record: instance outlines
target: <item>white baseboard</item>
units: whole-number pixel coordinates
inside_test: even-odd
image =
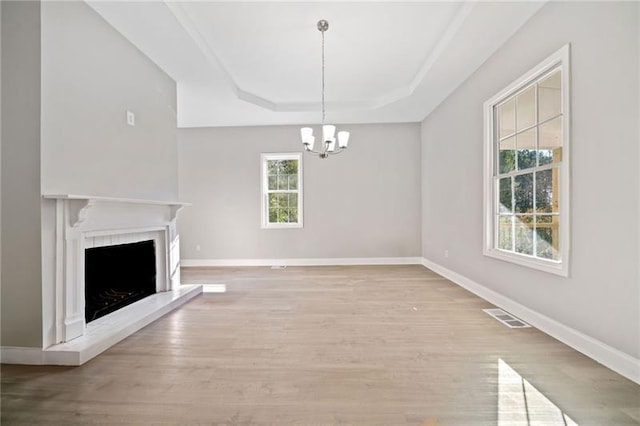
[[[640,385],[640,360],[610,346],[527,307],[476,282],[423,257],[422,265],[482,298],[518,317],[547,334]]]
[[[181,266],[186,267],[211,267],[234,266],[325,266],[348,265],[422,265],[422,257],[379,257],[375,258],[300,258],[278,259],[185,259],[181,260]]]
[[[39,348],[24,347],[2,346],[0,349],[0,362],[6,364],[42,365],[44,364],[44,353],[43,349]]]

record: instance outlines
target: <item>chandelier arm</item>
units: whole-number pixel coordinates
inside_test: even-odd
[[[308,146],[305,146],[305,151],[321,156],[325,156],[335,155],[341,153],[347,149],[345,148],[338,148],[337,150],[331,151],[326,150],[322,151],[318,151],[311,149],[308,148]]]
[[[326,153],[326,151],[317,151],[309,148],[305,146],[305,151],[316,154],[321,155]]]
[[[335,151],[328,153],[331,155],[336,155],[341,153],[346,149],[342,148],[338,148],[337,150],[333,150]]]
[[[308,152],[320,155],[327,155],[325,156],[335,155],[341,153],[347,149],[344,148],[337,148],[336,150],[332,151],[324,150],[326,151],[317,151],[309,149],[305,147],[305,150]]]

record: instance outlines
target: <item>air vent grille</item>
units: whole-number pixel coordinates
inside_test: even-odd
[[[483,309],[484,312],[493,317],[502,323],[510,328],[527,328],[531,327],[530,325],[508,313],[500,309]]]

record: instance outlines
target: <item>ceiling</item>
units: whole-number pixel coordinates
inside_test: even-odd
[[[320,122],[321,76],[321,34],[315,26],[319,19],[329,20],[329,29],[325,35],[327,123],[417,122],[422,120],[470,75],[528,19],[543,5],[545,1],[527,2],[444,1],[440,2],[256,2],[154,1],[140,2],[118,1],[88,1],[89,5],[176,81],[178,93],[178,126],[184,127],[235,126],[289,124],[314,124]]]

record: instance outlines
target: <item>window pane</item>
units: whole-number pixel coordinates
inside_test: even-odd
[[[277,176],[268,176],[268,189],[271,190],[276,190],[277,188]]]
[[[277,223],[277,209],[275,208],[269,208],[269,223]]]
[[[519,170],[528,169],[526,168],[536,167],[536,129],[534,128],[517,135],[516,137],[517,147],[517,165]]]
[[[295,174],[293,175],[288,175],[288,183],[289,189],[293,190],[297,190],[298,188],[297,181],[298,183],[297,175]]]
[[[288,208],[284,208],[286,209],[281,209],[282,218],[282,222],[285,223],[291,223],[290,216],[289,212],[290,213]]]
[[[298,194],[292,193],[293,194],[288,194],[289,196],[289,202],[288,206],[291,208],[297,208],[298,206]]]
[[[537,215],[536,220],[536,256],[547,259],[560,260],[559,243],[559,217],[556,215]]]
[[[518,131],[536,124],[535,111],[535,86],[532,86],[516,96],[516,130]]]
[[[278,175],[277,178],[277,189],[280,190],[287,190],[288,188],[288,177],[285,175]]]
[[[277,165],[278,161],[276,160],[267,160],[268,175],[276,175],[277,173]]]
[[[278,203],[279,207],[283,208],[287,208],[289,204],[288,202],[289,194],[283,193],[285,194],[279,194],[279,199]]]
[[[514,189],[515,211],[517,213],[533,213],[533,173],[527,173],[527,174],[516,176],[514,178]]]
[[[500,139],[512,134],[515,132],[515,101],[512,99],[497,108],[498,125],[499,131],[498,131]]]
[[[290,208],[289,211],[289,221],[292,223],[297,223],[298,221],[298,212],[297,208]]]
[[[274,193],[270,193],[268,196],[268,204],[270,209],[279,207],[278,206],[278,195],[280,194]]]
[[[289,218],[288,215],[288,210],[285,208],[273,208],[275,209],[270,209],[270,223],[288,223]]]
[[[498,243],[498,248],[505,250],[513,251],[513,216],[499,216]]]
[[[533,255],[533,215],[526,215],[524,216],[515,216],[515,232],[516,236],[515,243],[515,251],[524,254]]]
[[[272,193],[270,194],[269,195],[269,207],[272,208],[287,208],[288,206],[288,195],[290,194],[276,193]]]
[[[499,179],[499,204],[498,209],[499,213],[512,213],[512,178],[510,177]]]
[[[282,168],[281,173],[284,174],[297,174],[298,168],[298,161],[296,160],[285,160],[283,161],[282,162]]]
[[[499,142],[499,164],[498,173],[508,173],[515,170],[515,137],[512,137]]]
[[[561,112],[561,74],[559,69],[538,84],[539,112],[539,122],[541,122],[552,117],[559,115]]]
[[[553,162],[560,162],[562,159],[562,117],[558,117],[550,121],[539,126],[539,147],[540,165],[547,164]]]
[[[556,168],[552,169],[536,172],[536,211],[548,213],[559,211],[558,206],[557,192],[559,180],[558,174],[559,170]]]
[[[550,164],[553,162],[553,150],[547,149],[539,149],[538,152],[538,164],[541,166],[545,165]]]

